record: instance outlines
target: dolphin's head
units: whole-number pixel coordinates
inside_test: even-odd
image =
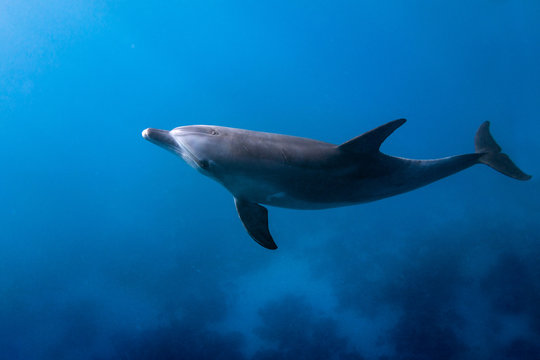
[[[191,166],[207,175],[211,176],[215,165],[215,160],[220,158],[223,154],[225,144],[221,141],[220,133],[216,127],[205,125],[193,125],[189,126],[178,127],[170,131],[148,128],[142,132],[142,137],[180,156]]]

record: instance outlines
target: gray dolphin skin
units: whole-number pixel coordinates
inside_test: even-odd
[[[477,131],[475,139],[475,153],[454,156],[431,160],[415,160],[389,156],[379,151],[381,144],[392,132],[405,123],[406,119],[399,119],[381,126],[339,145],[298,137],[217,126],[197,125],[178,127],[170,131],[148,128],[141,133],[144,138],[178,155],[196,170],[220,183],[233,195],[238,214],[249,235],[258,243],[267,249],[278,249],[268,229],[268,211],[260,204],[295,209],[321,209],[345,206],[378,200],[416,189],[480,163],[487,165],[504,174],[518,180],[528,180],[532,177],[521,171],[501,149],[489,132],[489,122],[484,122]]]

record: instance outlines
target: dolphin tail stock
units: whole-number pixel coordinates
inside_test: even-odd
[[[499,172],[515,179],[524,181],[531,179],[531,175],[525,173],[514,164],[507,154],[503,153],[501,148],[493,138],[489,130],[490,122],[486,121],[482,123],[477,131],[475,138],[475,147],[476,153],[481,154],[478,160],[478,162],[489,166]]]

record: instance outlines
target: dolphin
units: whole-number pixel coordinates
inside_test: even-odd
[[[249,235],[258,243],[268,249],[278,249],[268,229],[268,212],[264,205],[295,209],[323,209],[369,202],[400,194],[419,188],[480,163],[487,165],[501,173],[518,180],[528,180],[532,177],[518,168],[495,141],[489,131],[490,122],[485,121],[479,128],[475,137],[475,152],[467,154],[427,160],[417,160],[390,156],[382,153],[379,149],[384,140],[399,127],[405,123],[406,119],[398,119],[376,128],[339,145],[299,137],[218,126],[204,125],[181,126],[170,131],[148,128],[141,133],[144,138],[178,155],[193,168],[223,185],[233,196],[238,214]]]

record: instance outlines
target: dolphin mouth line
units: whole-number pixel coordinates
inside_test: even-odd
[[[198,167],[202,167],[200,165],[200,159],[197,158],[194,154],[191,148],[186,144],[180,140],[176,140],[178,152],[181,157],[187,160],[189,159],[190,160],[195,163]]]

